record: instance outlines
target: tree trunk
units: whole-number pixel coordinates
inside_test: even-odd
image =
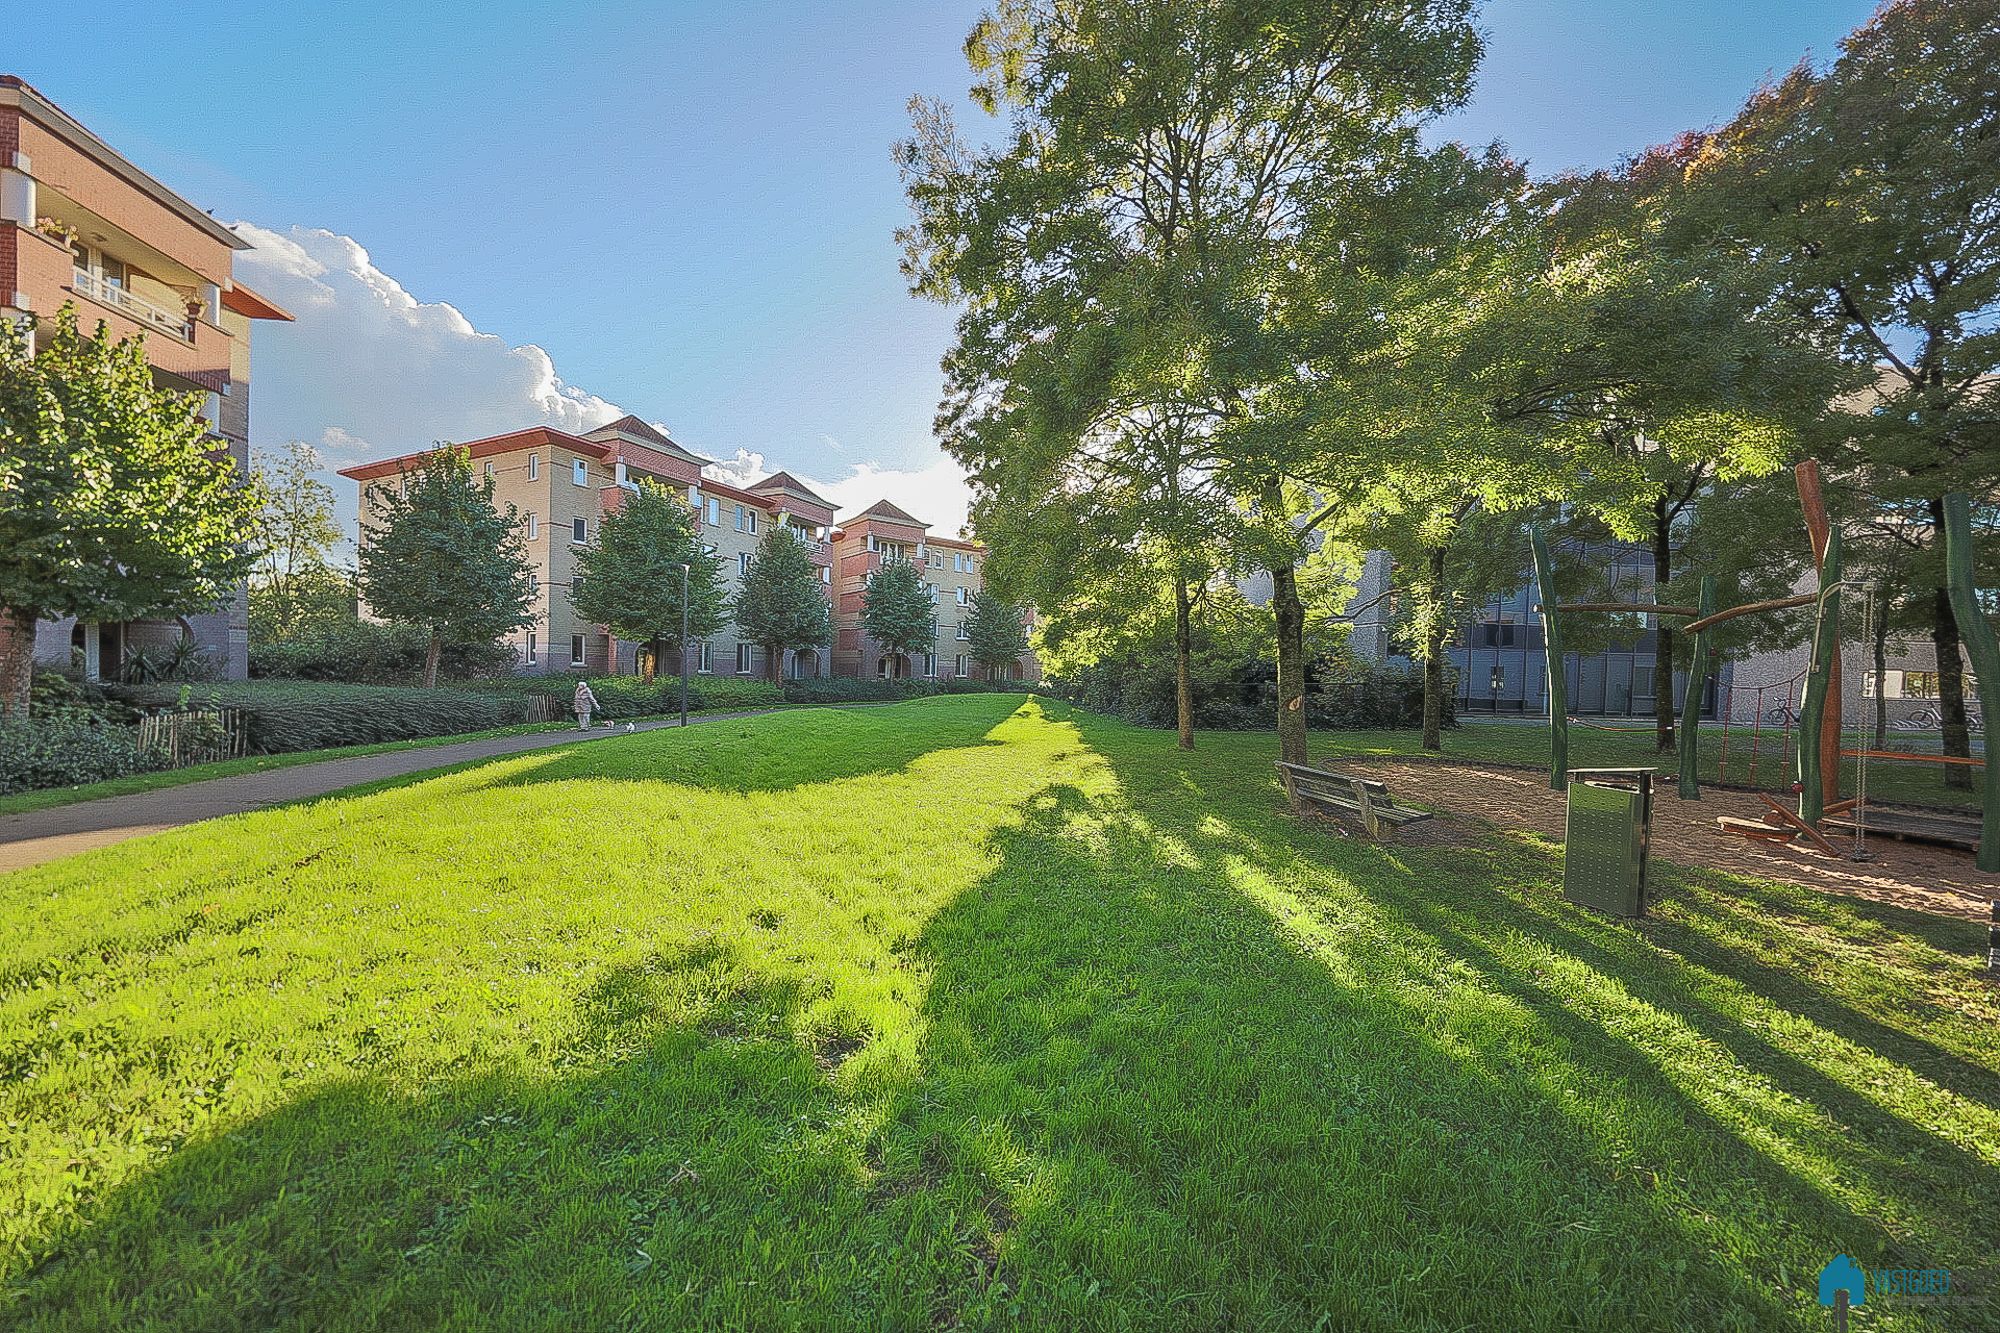
[[[1950,604],[1948,590],[1940,586],[1934,590],[1932,638],[1936,654],[1944,755],[1970,758],[1970,737],[1965,706],[1962,654],[1958,625]],[[1971,790],[1973,785],[1970,765],[1944,765],[1943,782],[1947,788]]]
[[[434,629],[427,648],[423,672],[423,685],[426,689],[435,687],[441,654],[441,634]]]
[[[1654,680],[1656,753],[1671,753],[1675,747],[1675,702],[1673,698],[1674,657],[1677,634],[1664,617],[1656,615]],[[1663,493],[1655,502],[1652,541],[1655,602],[1662,601],[1672,574],[1671,526],[1666,497]]]
[[[1190,595],[1186,581],[1177,575],[1174,582],[1175,608],[1175,630],[1177,742],[1179,749],[1190,750],[1194,747],[1193,706],[1191,671],[1191,626]]]
[[[1427,633],[1423,680],[1423,727],[1422,748],[1431,751],[1442,751],[1442,696],[1444,689],[1444,648],[1446,628],[1443,606],[1445,551],[1440,547],[1429,551],[1427,561],[1427,598],[1433,611]]]
[[[1886,672],[1886,644],[1888,636],[1888,609],[1887,598],[1883,598],[1883,604],[1876,607],[1873,644],[1875,689],[1875,714],[1873,748],[1885,750],[1887,742],[1887,714],[1885,684]]]
[[[1277,730],[1281,760],[1304,766],[1307,762],[1307,724],[1304,709],[1305,683],[1304,674],[1305,658],[1303,636],[1305,615],[1298,591],[1295,567],[1272,569],[1273,596],[1277,641]]]
[[[32,679],[33,648],[37,618],[34,612],[22,608],[0,607],[0,717],[11,715],[25,716],[29,707]]]

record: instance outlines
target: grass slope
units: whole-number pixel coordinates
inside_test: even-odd
[[[1658,917],[1633,926],[1564,905],[1547,846],[1375,847],[1299,826],[1280,810],[1265,736],[1203,735],[1200,747],[1016,697],[965,696],[856,712],[802,711],[515,757],[375,792],[197,826],[0,879],[0,1323],[22,1328],[1693,1328],[1826,1328],[1812,1280],[1835,1251],[1895,1267],[1983,1263],[2000,1228],[2000,1008],[1974,969],[1975,927],[1860,902],[1662,868]],[[1991,1327],[1992,1310],[1868,1301],[1877,1328]]]

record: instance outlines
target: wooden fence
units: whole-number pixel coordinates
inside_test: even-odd
[[[138,739],[142,749],[157,750],[166,757],[166,767],[175,768],[243,756],[248,753],[248,727],[241,708],[222,707],[164,712],[141,717],[138,726]]]

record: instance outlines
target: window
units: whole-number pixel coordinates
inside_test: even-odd
[[[495,475],[494,463],[490,460],[486,460],[483,465],[483,477],[487,480],[492,480]]]
[[[746,522],[746,511],[743,505],[738,504],[734,506],[734,529],[739,532],[747,531]]]
[[[572,534],[571,541],[575,544],[585,544],[587,540],[587,523],[584,517],[579,516],[572,519]]]
[[[831,579],[831,566],[823,566],[821,569],[821,580],[823,584],[830,585]]]
[[[931,567],[942,568],[942,556],[933,549],[929,555],[928,563]]]
[[[531,596],[535,596],[539,595],[540,589],[540,582],[538,572],[531,570],[529,574],[529,589]]]
[[[583,635],[571,635],[570,662],[571,667],[579,667],[585,665],[585,640]]]
[[[577,457],[572,460],[572,479],[574,485],[587,487],[589,483],[589,472],[587,460],[582,457]]]
[[[923,675],[928,678],[936,676],[936,656],[934,652],[925,652],[923,662]]]
[[[753,653],[752,645],[745,643],[739,643],[736,647],[736,665],[735,669],[737,674],[750,674],[753,667],[752,657]]]
[[[526,540],[532,542],[538,539],[539,531],[537,514],[533,511],[529,511],[526,516]]]
[[[692,645],[694,662],[693,666],[696,673],[701,674],[712,674],[712,645],[706,641],[701,641]]]
[[[705,556],[715,556],[717,549],[713,543],[704,543],[702,547],[702,551]]]
[[[529,480],[536,480],[539,476],[539,453],[531,452],[527,459],[527,475]]]
[[[1883,675],[1884,686],[1883,697],[1889,699],[1901,698],[1904,694],[1904,672],[1897,670],[1888,670]],[[1876,695],[1876,679],[1875,672],[1871,670],[1863,674],[1862,697],[1873,699]]]
[[[961,585],[956,590],[956,600],[958,605],[962,607],[968,605],[968,599],[969,589]]]
[[[968,640],[969,636],[965,622],[961,622],[956,625],[954,637],[959,640]]]
[[[738,563],[739,577],[747,577],[750,567],[751,555],[747,552],[739,552],[738,557]]]
[[[531,630],[527,634],[525,660],[526,664],[532,666],[537,663],[537,637],[535,632]]]
[[[712,526],[719,526],[720,520],[720,504],[719,499],[711,497],[706,500],[706,522]]]
[[[956,655],[954,660],[955,674],[962,679],[967,675],[967,656],[961,653]]]
[[[752,535],[758,532],[758,514],[756,510],[752,509],[747,511],[748,530]]]
[[[1479,641],[1480,646],[1489,647],[1514,647],[1516,641],[1515,626],[1512,622],[1497,621],[1482,623],[1479,627],[1480,632]]]
[[[1930,699],[1937,698],[1939,689],[1938,673],[1930,671],[1905,671],[1903,675],[1903,697]]]
[[[579,575],[573,575],[570,584],[570,596],[573,603],[582,596],[584,585],[584,578]]]

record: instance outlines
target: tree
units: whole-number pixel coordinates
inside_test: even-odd
[[[701,540],[692,511],[674,495],[650,480],[626,495],[622,507],[603,517],[596,542],[576,554],[571,601],[579,616],[604,624],[619,637],[650,643],[650,671],[658,671],[668,644],[683,653],[683,564],[686,568],[686,626],[689,641],[709,638],[728,621],[721,559]]]
[[[2000,114],[2000,0],[1893,0],[1843,41],[1841,57],[1823,71],[1806,62],[1756,93],[1723,130],[1690,137],[1684,156],[1689,187],[1685,221],[1697,240],[1739,259],[1760,297],[1800,319],[1813,346],[1838,357],[1865,387],[1838,405],[1855,458],[1829,457],[1835,476],[1850,462],[1873,464],[1880,489],[1874,498],[1887,510],[1921,510],[1929,534],[1941,532],[1945,493],[1991,494],[2000,478],[2000,249],[1994,230],[2000,211],[2000,154],[1994,150]],[[1938,557],[1920,562],[1938,666],[1946,754],[1970,756],[1960,635]],[[1969,770],[1950,768],[1947,783],[1969,787]]]
[[[112,339],[101,321],[93,335],[80,333],[73,308],[66,305],[40,332],[42,348],[35,352],[29,336],[35,324],[0,318],[0,714],[24,712],[28,706],[36,622],[55,617],[119,620],[218,603],[247,571],[257,530],[257,499],[225,451],[217,449],[197,411],[200,397],[157,388],[140,339]]]
[[[1465,97],[1479,44],[1463,3],[1298,0],[1248,7],[1219,0],[1141,0],[1109,7],[1072,0],[1006,0],[968,38],[967,54],[982,80],[973,92],[990,113],[1008,108],[1012,130],[990,151],[967,147],[938,103],[915,104],[915,134],[899,151],[916,222],[902,233],[911,285],[921,294],[963,306],[938,425],[946,449],[967,466],[977,493],[973,526],[998,552],[997,514],[1025,512],[1077,519],[1065,497],[1088,497],[1097,513],[1051,536],[1087,538],[1095,552],[1082,562],[1024,561],[1049,582],[1015,587],[1051,617],[1085,589],[1066,569],[1131,564],[1162,576],[1175,602],[1180,744],[1192,746],[1189,611],[1200,587],[1232,565],[1239,480],[1229,479],[1228,424],[1250,408],[1249,393],[1281,364],[1256,337],[1272,295],[1292,278],[1297,239],[1318,195],[1386,149],[1408,147],[1423,116]]]
[[[987,669],[989,677],[1017,662],[1028,649],[1028,636],[1024,618],[1018,607],[985,590],[972,594],[970,611],[964,623],[970,654],[975,662]]]
[[[747,638],[764,648],[772,683],[780,681],[783,655],[788,650],[815,649],[831,642],[833,629],[830,604],[816,566],[789,524],[770,524],[749,566],[734,603],[734,619]]]
[[[907,561],[889,560],[870,576],[864,593],[861,620],[862,629],[882,647],[894,653],[907,656],[934,650],[938,631],[935,604],[916,567]]]
[[[436,685],[438,664],[445,641],[489,645],[508,632],[533,624],[533,573],[514,506],[495,507],[493,478],[475,479],[466,451],[441,445],[401,472],[398,485],[375,483],[365,489],[360,556],[360,589],[371,611],[385,620],[417,626],[430,634],[421,683],[428,688]]]
[[[322,462],[308,444],[293,440],[275,454],[262,454],[253,461],[253,478],[261,509],[261,540],[250,578],[253,636],[263,641],[285,640],[329,606],[342,579],[331,567],[330,554],[342,537],[334,515],[334,490],[317,476]]]

